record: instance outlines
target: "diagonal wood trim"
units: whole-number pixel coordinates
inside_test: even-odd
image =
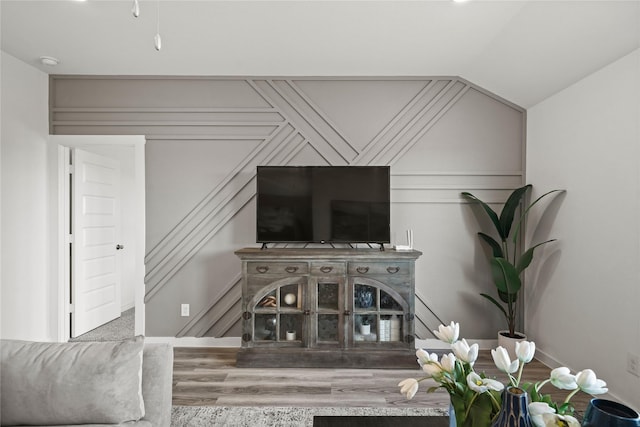
[[[426,329],[431,336],[435,337],[432,331],[437,328],[440,324],[445,324],[434,311],[430,308],[425,299],[420,293],[416,291],[415,294],[416,310],[416,319],[425,328],[416,328],[416,338],[421,339],[426,339],[426,335],[420,334],[418,332],[419,329]],[[430,320],[440,322],[435,326],[430,326],[428,321],[425,317],[431,317]],[[418,308],[419,305],[421,309]]]
[[[219,295],[224,295],[232,291],[234,288],[241,287],[242,279],[242,273],[237,273],[230,282],[221,289],[219,291],[217,296],[207,302],[202,310],[201,310],[176,333],[176,337],[189,336],[190,331],[195,328],[197,324],[201,322],[214,307],[219,303],[220,299]]]
[[[382,129],[364,148],[360,154],[354,160],[354,164],[366,164],[375,154],[382,149],[377,147],[383,147],[390,143],[392,137],[388,136],[394,127],[402,126],[402,122],[406,122],[411,111],[415,108],[419,101],[425,97],[427,93],[433,90],[440,81],[438,80],[429,80],[425,85]]]
[[[207,322],[196,332],[194,336],[199,337],[207,336],[222,337],[226,335],[234,326],[241,322],[241,318],[240,314],[242,305],[242,299],[241,286],[237,286],[230,292],[229,303],[222,305],[218,304],[212,307],[210,311],[211,315]],[[209,334],[214,328],[220,331],[212,335]]]
[[[268,80],[255,81],[256,89],[260,91],[263,98],[267,98],[271,104],[275,105],[279,108],[281,113],[319,152],[323,153],[323,157],[329,160],[329,164],[338,165],[347,165],[357,154],[350,145],[345,143],[341,136],[334,133],[329,124],[325,123],[322,118],[308,108],[309,111],[298,111],[298,102],[305,103],[299,99],[295,100],[290,98],[293,94],[284,84]]]
[[[265,148],[272,145],[273,142],[277,142],[287,137],[293,130],[290,126],[283,125],[266,138],[253,150],[249,154],[246,159],[237,166],[215,187],[210,191],[208,195],[191,210],[155,247],[150,250],[145,258],[145,263],[147,263],[147,275],[151,274],[158,263],[155,258],[159,257],[163,260],[167,256],[169,251],[167,248],[187,226],[187,224],[195,221],[198,214],[202,212],[209,203],[245,169],[250,165],[257,162]],[[160,255],[164,250],[165,256]],[[276,146],[272,150],[278,147]]]
[[[356,154],[358,154],[358,150],[350,143],[344,132],[340,131],[338,126],[329,118],[327,114],[322,111],[302,90],[293,80],[286,80],[287,84],[302,101],[311,108],[314,114],[315,114],[334,131],[344,145],[339,151],[346,151],[351,150]],[[302,103],[297,104],[302,106]]]
[[[447,83],[446,88],[438,93],[401,132],[401,135],[394,139],[392,143],[384,148],[374,160],[392,165],[403,155],[418,142],[418,141],[462,96],[469,89],[456,80]],[[402,140],[398,137],[407,135]]]
[[[208,241],[254,197],[254,192],[248,190],[248,184],[241,189],[246,190],[242,194],[238,193],[234,198],[234,203],[226,203],[221,210],[215,212],[221,214],[216,217],[217,221],[212,221],[207,229],[202,226],[195,229],[181,241],[179,246],[174,248],[171,253],[167,255],[165,262],[155,269],[155,274],[147,279],[147,291],[145,297],[145,302],[148,302],[168,281],[172,277],[203,247]]]
[[[433,80],[422,89],[383,130],[374,139],[360,155],[356,161],[360,163],[373,164],[386,164],[391,165],[402,155],[411,148],[424,133],[435,124],[440,117],[462,96],[469,86],[455,79],[447,80]]]

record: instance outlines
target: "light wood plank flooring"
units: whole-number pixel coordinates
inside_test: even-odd
[[[237,348],[174,348],[173,405],[211,406],[265,406],[324,407],[390,407],[399,408],[426,407],[443,408],[448,407],[449,398],[447,392],[426,393],[426,389],[434,383],[430,380],[421,383],[421,389],[412,400],[408,401],[399,393],[398,382],[409,377],[419,378],[421,373],[416,363],[416,369],[339,369],[293,368],[256,369],[236,367]],[[506,384],[506,376],[495,368],[489,351],[482,350],[475,367],[477,371],[483,371]],[[534,381],[547,378],[551,369],[535,359],[524,368],[523,381]],[[579,413],[583,413],[591,397],[580,392],[571,400]],[[548,385],[542,390],[552,395],[555,400],[563,400],[568,393]]]

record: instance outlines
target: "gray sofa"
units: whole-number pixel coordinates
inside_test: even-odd
[[[0,425],[5,426],[27,425],[44,426],[111,426],[170,427],[172,392],[173,350],[169,344],[145,344],[143,336],[128,340],[107,342],[44,343],[12,340],[0,340],[0,370],[1,390]]]

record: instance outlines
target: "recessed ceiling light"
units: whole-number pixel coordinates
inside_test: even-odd
[[[457,3],[462,3],[467,2],[470,0],[452,0]]]
[[[43,65],[51,66],[55,66],[58,65],[59,61],[58,59],[53,57],[47,56],[41,56],[39,59]]]

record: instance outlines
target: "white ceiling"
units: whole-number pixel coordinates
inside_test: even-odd
[[[140,0],[141,16],[135,19],[131,12],[133,0],[90,0],[83,2],[68,0],[0,0],[2,50],[51,74],[137,75],[298,76],[424,76],[449,75],[460,76],[526,108],[533,105],[640,46],[640,0],[560,0],[499,1],[473,0],[466,3],[455,3],[449,0],[380,1],[310,0],[270,1],[160,0],[160,27],[162,51],[154,50],[157,0]],[[56,57],[61,61],[57,67],[42,66],[37,59],[44,55]]]

